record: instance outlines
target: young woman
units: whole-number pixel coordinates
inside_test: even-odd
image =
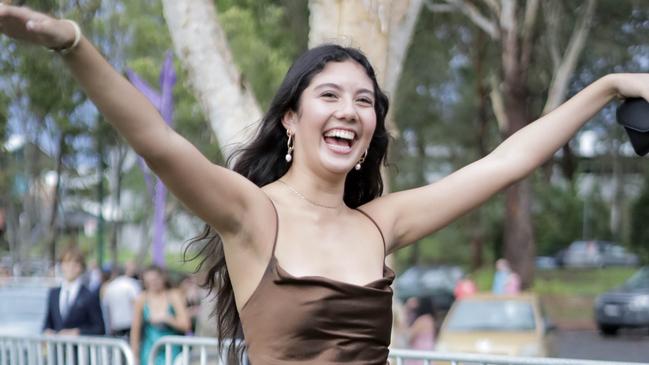
[[[191,322],[185,304],[184,298],[179,291],[170,287],[165,271],[156,266],[152,266],[143,271],[143,282],[144,290],[135,301],[134,311],[130,337],[131,347],[136,359],[140,365],[147,365],[151,350],[156,341],[164,336],[173,335],[183,335],[191,329]],[[155,358],[154,365],[165,365],[165,356],[164,351],[159,351]],[[172,347],[172,353],[174,357],[180,352],[180,347]]]
[[[528,175],[570,139],[582,125],[617,95],[649,97],[649,75],[616,74],[602,77],[557,109],[510,137],[486,157],[429,186],[382,196],[382,183],[379,170],[386,153],[388,139],[384,125],[388,103],[366,58],[357,50],[330,45],[314,48],[297,59],[287,74],[262,122],[255,140],[238,155],[233,170],[211,164],[192,145],[167,126],[152,105],[106,62],[70,21],[54,19],[21,7],[0,6],[0,30],[11,37],[61,51],[70,71],[104,115],[161,178],[173,193],[208,225],[201,238],[206,239],[211,283],[218,292],[217,324],[221,338],[234,336],[240,321],[252,364],[386,364],[391,326],[391,284],[394,273],[384,265],[384,256],[436,231],[477,206],[508,185]]]
[[[406,303],[410,305],[412,320],[409,327],[408,340],[408,348],[416,350],[431,351],[434,349],[435,341],[436,327],[434,314],[435,310],[431,297],[413,297],[408,299]],[[425,362],[421,360],[406,360],[405,365],[424,365]]]

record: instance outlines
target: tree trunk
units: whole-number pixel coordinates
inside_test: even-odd
[[[527,84],[531,47],[531,36],[521,36],[521,30],[517,16],[517,7],[514,1],[503,1],[503,5],[501,17],[501,35],[503,86],[504,103],[507,122],[504,131],[504,138],[508,138],[526,125],[531,121],[530,112],[527,107],[529,91]],[[511,264],[513,270],[520,275],[523,289],[529,287],[533,282],[534,268],[531,264],[535,255],[535,248],[534,233],[531,218],[531,207],[532,193],[529,178],[515,184],[506,190],[506,201],[504,235],[504,255]]]
[[[393,99],[403,67],[403,64],[422,5],[422,0],[399,0],[351,1],[309,0],[310,20],[309,47],[313,47],[323,43],[331,42],[360,49],[367,55],[373,66],[379,82],[387,94]]]
[[[119,234],[121,230],[122,213],[120,209],[121,205],[121,193],[123,177],[122,171],[128,151],[121,143],[112,151],[116,161],[110,165],[113,166],[112,182],[113,202],[112,206],[114,210],[119,213],[112,217],[112,223],[110,241],[110,254],[113,267],[113,271],[117,268],[116,266],[118,262],[118,250]]]
[[[549,37],[551,43],[549,47],[554,60],[553,77],[542,113],[544,115],[555,109],[565,101],[570,80],[577,65],[578,60],[585,46],[587,37],[592,26],[596,5],[596,0],[588,0],[586,7],[576,24],[570,40],[562,58],[558,56],[559,50],[558,37]],[[561,168],[564,178],[573,181],[576,171],[576,164],[574,155],[568,143],[562,147]],[[551,17],[553,19],[546,19],[547,25],[554,27],[550,30],[551,34],[557,33],[559,28],[558,19],[561,15],[552,11],[558,7],[550,3],[546,3],[549,9],[545,16],[547,18]],[[549,161],[545,167],[547,178],[549,180],[553,161]]]
[[[476,213],[476,224],[473,228],[475,232],[472,232],[471,240],[470,244],[471,244],[470,272],[473,272],[479,269],[483,264],[483,255],[484,237],[484,233],[479,228],[481,223],[479,213]]]
[[[531,214],[531,202],[532,196],[530,179],[526,179],[510,187],[506,191],[506,215],[504,231],[504,256],[510,263],[513,270],[520,275],[522,287],[527,288],[532,284],[534,277],[534,259],[536,251]]]
[[[58,209],[60,197],[60,192],[61,178],[63,163],[63,159],[65,152],[65,142],[66,134],[62,133],[59,138],[58,149],[58,153],[56,161],[56,180],[54,188],[52,202],[49,226],[49,238],[48,242],[49,252],[49,258],[52,263],[56,262],[56,240],[57,240],[59,231],[57,225]]]
[[[506,201],[504,235],[504,255],[511,264],[513,270],[520,275],[522,287],[526,288],[530,286],[534,279],[534,268],[533,261],[536,251],[531,213],[532,192],[530,178],[526,178],[506,190]],[[528,124],[530,120],[528,116],[526,90],[520,83],[525,74],[521,74],[518,78],[506,80],[505,85],[506,111],[508,123],[508,127],[505,133],[505,138],[510,136]]]
[[[188,72],[189,80],[223,152],[226,157],[241,143],[246,141],[255,129],[247,128],[259,120],[262,114],[259,106],[251,90],[244,81],[234,62],[223,30],[218,22],[217,11],[213,0],[162,0],[165,17],[177,55]]]

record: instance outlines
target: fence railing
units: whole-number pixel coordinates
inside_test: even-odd
[[[407,360],[416,360],[417,364],[434,365],[448,364],[457,365],[592,365],[649,365],[649,364],[637,363],[550,358],[531,358],[477,354],[465,354],[407,350],[403,349],[391,349],[389,358],[391,365],[405,365]],[[150,365],[154,364],[153,359],[159,351],[165,350],[165,365],[206,365],[210,364],[227,365],[227,355],[218,353],[217,349],[218,341],[212,338],[168,336],[160,339],[154,345],[149,360]],[[180,347],[180,353],[174,356],[173,346]],[[242,365],[249,365],[245,356]]]
[[[649,365],[644,363],[636,363],[605,361],[580,360],[576,359],[550,358],[538,358],[520,357],[502,356],[481,354],[447,353],[398,349],[392,349],[390,352],[390,365],[405,365],[407,360],[420,360],[416,363],[424,365],[438,365],[442,364],[461,365],[544,365]]]
[[[149,364],[155,364],[155,358],[164,350],[164,365],[228,365],[227,347],[231,344],[229,341],[223,344],[223,352],[218,352],[218,342],[215,338],[197,337],[171,336],[165,336],[155,342],[150,352],[148,360]],[[240,364],[245,365],[249,365],[245,354]]]
[[[65,336],[4,336],[0,337],[0,365],[134,365],[134,357],[125,340],[107,337]],[[649,363],[638,363],[550,358],[533,358],[502,356],[479,354],[463,354],[397,349],[391,349],[389,358],[392,365],[404,365],[413,360],[422,365],[439,365],[443,364],[462,365],[649,365]],[[150,352],[148,363],[153,365],[158,354],[163,355],[165,365],[228,365],[226,354],[218,352],[218,341],[213,338],[198,337],[166,336],[157,341]],[[249,365],[245,355],[241,364]],[[230,344],[226,343],[224,349]]]
[[[0,365],[134,365],[134,359],[130,348],[124,340],[106,337],[72,336],[53,336],[45,335],[21,336],[1,335],[0,340]]]

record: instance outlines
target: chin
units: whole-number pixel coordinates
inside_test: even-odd
[[[320,157],[320,162],[323,167],[329,172],[343,175],[346,175],[353,170],[358,160],[352,157],[353,153],[346,155],[336,155],[329,151],[325,151]]]
[[[333,161],[330,159],[322,159],[321,162],[324,169],[331,173],[338,174],[345,176],[354,169],[355,163],[351,164],[347,161]]]

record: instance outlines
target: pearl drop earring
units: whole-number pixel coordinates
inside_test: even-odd
[[[362,166],[362,164],[365,160],[367,156],[367,149],[363,154],[361,158],[357,163],[355,166],[355,170],[360,170]]]
[[[292,160],[292,153],[294,148],[293,145],[293,134],[289,131],[291,130],[287,130],[288,141],[287,142],[287,154],[285,155],[285,159],[287,163],[290,163]]]

